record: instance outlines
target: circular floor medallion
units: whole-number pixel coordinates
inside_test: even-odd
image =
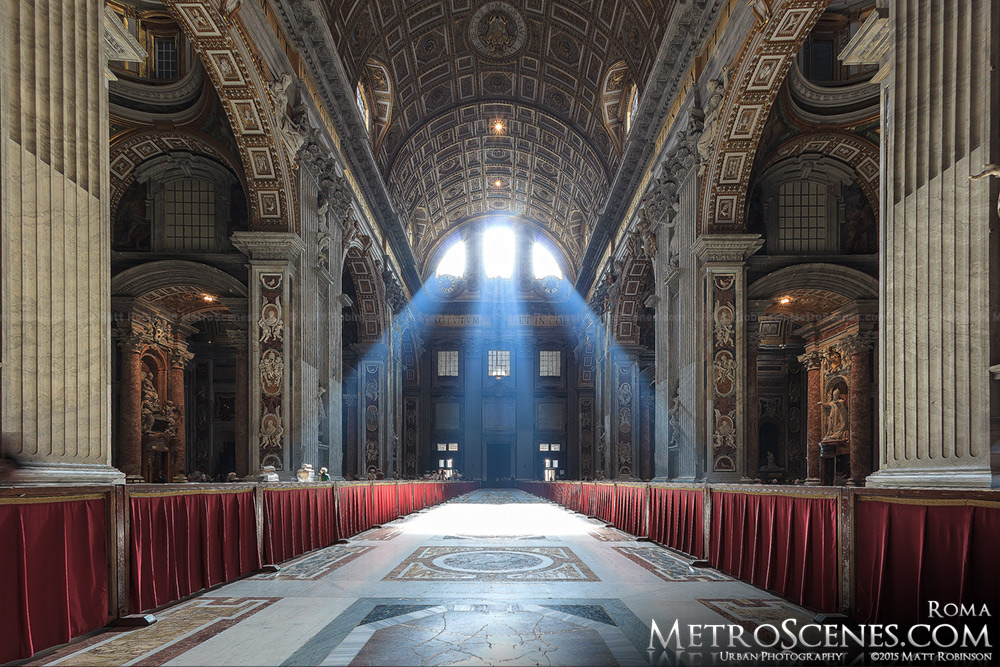
[[[551,558],[543,555],[509,550],[471,551],[448,554],[434,559],[433,564],[441,569],[467,573],[505,573],[524,572],[542,569],[550,566],[554,563]]]

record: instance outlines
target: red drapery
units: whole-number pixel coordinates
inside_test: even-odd
[[[373,505],[374,513],[373,518],[375,524],[383,524],[398,518],[399,514],[398,507],[398,491],[395,483],[389,483],[385,484],[373,484],[372,490],[373,496]]]
[[[904,503],[880,501],[872,498],[858,498],[855,509],[856,616],[860,623],[891,623],[910,624],[927,620],[928,601],[974,604],[979,609],[985,602],[994,616],[1000,593],[1000,503],[969,501],[909,502]]]
[[[372,517],[371,486],[367,484],[354,484],[336,487],[338,507],[338,525],[339,535],[344,538],[352,536],[369,529],[374,524]]]
[[[594,516],[608,522],[613,522],[612,509],[612,501],[615,487],[611,484],[594,484]]]
[[[404,516],[414,511],[413,504],[413,482],[401,482],[398,484],[399,504],[399,512],[400,516]]]
[[[129,493],[130,531],[130,610],[135,613],[154,608],[212,586],[236,579],[261,567],[257,546],[256,525],[253,490],[236,491],[178,492],[167,495],[133,492]]]
[[[649,537],[654,541],[698,558],[704,558],[703,492],[699,489],[679,489],[650,486]]]
[[[264,489],[264,531],[265,560],[270,563],[280,563],[306,552],[333,544],[337,539],[337,523],[334,512],[334,490],[331,485],[317,488]]]
[[[592,483],[581,483],[580,488],[581,497],[580,502],[580,512],[588,516],[596,516],[596,484]]]
[[[72,500],[60,498],[32,498],[4,499],[0,507],[0,601],[0,663],[28,657],[37,651],[69,641],[73,637],[92,631],[106,624],[109,618],[107,528],[107,501],[103,494],[75,496]]]
[[[831,612],[837,611],[838,558],[837,553],[837,497],[769,495],[753,493],[711,492],[712,527],[709,559],[713,567],[755,585],[817,610]]]
[[[611,500],[612,506],[611,510],[612,522],[618,528],[639,537],[647,536],[646,518],[645,491],[644,486],[614,485]]]

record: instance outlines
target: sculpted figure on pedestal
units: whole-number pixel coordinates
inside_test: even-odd
[[[823,440],[846,440],[848,436],[848,415],[846,402],[841,396],[839,388],[835,388],[828,395],[828,401],[820,403],[824,412],[823,425]]]

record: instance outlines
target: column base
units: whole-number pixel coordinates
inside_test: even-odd
[[[96,464],[83,464],[54,462],[50,463],[36,462],[23,462],[20,467],[14,470],[7,482],[13,486],[24,485],[51,485],[55,484],[81,486],[86,485],[93,485],[124,484],[126,480],[125,474],[110,465]]]
[[[147,481],[140,475],[127,475],[125,481],[128,484],[133,484],[144,483]]]
[[[172,481],[174,483],[186,483],[189,481],[188,480],[185,475],[179,474],[175,475]]]
[[[872,488],[904,488],[909,487],[932,488],[990,488],[992,480],[991,470],[987,467],[979,468],[946,468],[891,470],[881,470],[869,476],[865,481],[865,486]]]
[[[816,478],[808,478],[804,481],[804,485],[811,486],[818,486],[822,483],[820,479]]]
[[[682,476],[674,478],[667,481],[671,481],[675,483],[694,484],[699,483],[703,483],[704,480],[699,480],[696,476],[691,475],[687,476]]]
[[[744,484],[742,476],[735,472],[717,472],[706,474],[703,481],[710,484]]]

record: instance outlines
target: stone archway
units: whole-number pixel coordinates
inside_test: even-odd
[[[766,275],[754,282],[747,291],[751,323],[747,337],[748,379],[748,407],[745,413],[748,451],[746,477],[790,480],[806,478],[807,483],[833,483],[835,474],[844,476],[849,484],[862,484],[871,471],[873,390],[870,374],[877,312],[878,280],[855,269],[832,264],[815,263],[790,266]],[[827,394],[835,386],[847,397],[843,405],[850,417],[850,431],[838,441],[825,432],[821,405],[829,402]],[[785,425],[786,430],[779,442],[759,442],[760,425],[771,422]],[[759,467],[769,450],[775,458]]]
[[[208,467],[205,462],[214,462],[213,421],[225,420],[232,433],[230,462],[226,471],[248,474],[248,395],[245,317],[247,288],[235,278],[214,268],[193,261],[155,261],[128,269],[114,276],[111,283],[115,334],[120,350],[115,360],[117,432],[114,440],[118,465],[131,480],[156,481],[167,465],[166,479],[184,482],[192,459],[201,471]],[[235,371],[235,393],[220,402],[213,388],[213,368],[217,357],[225,359],[225,366]],[[218,404],[227,408],[227,416],[215,419]],[[192,346],[192,336],[204,339],[207,332],[209,340]],[[193,425],[194,441],[188,442],[188,424]],[[197,357],[193,349],[200,349],[211,358]],[[188,381],[194,382],[194,392],[186,391]],[[194,395],[194,403],[186,404],[188,395]]]
[[[207,0],[165,0],[167,5],[199,55],[224,107],[239,148],[246,175],[247,195],[252,229],[264,231],[298,231],[298,210],[292,172],[294,165],[291,158],[301,141],[287,116],[287,93],[293,79],[287,74],[275,82],[267,83],[235,13],[222,15],[218,3]]]
[[[759,20],[745,41],[738,58],[720,83],[725,89],[723,99],[707,110],[704,133],[698,145],[703,159],[704,175],[702,186],[699,231],[703,233],[740,233],[745,225],[746,193],[760,139],[772,105],[777,97],[782,84],[804,41],[827,6],[830,0],[786,0],[780,3],[756,3],[752,5]]]

